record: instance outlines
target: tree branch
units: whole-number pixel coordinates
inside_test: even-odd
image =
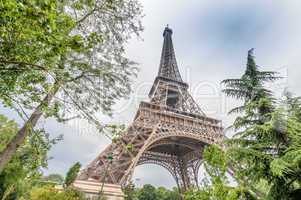
[[[49,71],[44,67],[40,65],[35,64],[26,62],[16,61],[0,60],[0,63],[9,64],[25,65],[29,65],[35,67],[44,71],[48,71],[47,72]],[[7,68],[0,68],[1,70],[3,69],[7,70]],[[11,69],[13,69],[12,67]]]

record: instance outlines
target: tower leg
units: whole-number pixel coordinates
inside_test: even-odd
[[[172,173],[176,181],[178,187],[181,192],[182,193],[183,193],[189,189],[192,185],[191,177],[189,172],[188,169],[188,163],[182,157],[178,157],[173,163],[173,171]]]
[[[195,187],[199,188],[199,182],[198,177],[200,165],[201,165],[202,161],[200,158],[199,160],[195,160],[191,162],[188,169],[189,169],[191,180],[193,181],[192,185]]]

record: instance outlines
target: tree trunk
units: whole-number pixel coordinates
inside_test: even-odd
[[[38,121],[41,117],[43,114],[43,107],[48,107],[51,101],[60,88],[60,84],[57,82],[55,82],[52,88],[45,97],[40,104],[36,107],[34,111],[29,118],[24,124],[22,128],[18,131],[14,138],[10,141],[6,148],[0,153],[0,173],[1,173],[6,165],[11,159],[12,157],[16,152],[20,145],[22,145],[26,138],[28,134],[36,125]]]

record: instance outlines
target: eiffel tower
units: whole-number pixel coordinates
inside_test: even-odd
[[[172,41],[172,30],[167,26],[163,33],[164,39],[159,70],[158,74],[149,93],[149,101],[140,103],[138,110],[133,122],[117,141],[112,142],[102,153],[83,170],[80,173],[77,180],[87,181],[102,182],[110,184],[125,185],[131,180],[135,167],[144,164],[157,164],[167,169],[174,178],[179,188],[183,191],[187,190],[190,186],[198,186],[198,173],[202,160],[202,151],[206,145],[220,143],[223,137],[221,121],[207,116],[196,103],[188,91],[188,84],[183,81],[178,68]]]

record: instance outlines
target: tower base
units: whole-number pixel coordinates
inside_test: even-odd
[[[86,181],[76,180],[73,184],[74,187],[80,191],[84,193],[87,198],[87,200],[96,200],[102,192],[102,194],[106,200],[124,200],[125,195],[124,194],[121,189],[121,187],[120,185],[110,184],[104,184],[90,180]]]

